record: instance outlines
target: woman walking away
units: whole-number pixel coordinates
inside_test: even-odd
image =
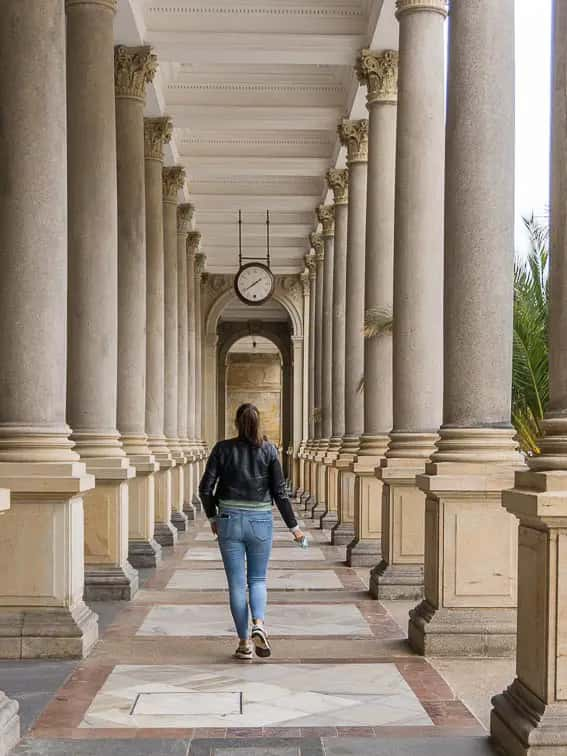
[[[285,489],[283,474],[275,446],[264,439],[260,433],[260,419],[258,408],[248,403],[240,406],[236,415],[237,438],[218,442],[211,452],[199,489],[202,502],[213,532],[217,536],[229,587],[230,607],[240,642],[235,655],[237,659],[251,661],[253,657],[251,639],[257,655],[264,658],[272,654],[265,626],[265,613],[267,602],[266,579],[273,535],[272,500],[276,504],[286,524],[298,542],[302,542],[304,536],[298,525]],[[248,603],[246,593],[247,583],[252,620],[252,631],[250,636]]]

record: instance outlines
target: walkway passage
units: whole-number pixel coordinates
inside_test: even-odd
[[[33,730],[17,749],[16,754],[59,754],[105,756],[153,754],[241,756],[301,756],[361,754],[423,754],[445,756],[491,754],[479,723],[428,663],[410,654],[398,625],[379,603],[369,598],[360,575],[344,566],[344,548],[328,546],[328,534],[306,527],[313,545],[306,551],[296,548],[276,511],[277,522],[270,576],[270,605],[267,625],[273,640],[274,655],[268,662],[257,660],[250,665],[230,659],[236,644],[227,602],[225,577],[216,543],[202,514],[130,603],[123,606],[91,656],[78,666],[38,719]]]

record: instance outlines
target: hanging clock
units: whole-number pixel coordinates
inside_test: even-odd
[[[242,254],[242,216],[239,210],[239,268],[234,281],[235,293],[244,304],[255,306],[263,304],[273,295],[275,280],[270,267],[270,255],[269,236],[270,224],[268,211],[266,222],[267,235],[266,240],[266,263],[262,262],[260,258],[245,258]],[[244,260],[251,260],[245,264]]]

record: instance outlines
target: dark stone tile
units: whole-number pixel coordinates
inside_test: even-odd
[[[398,738],[336,738],[324,739],[323,744],[325,756],[418,756],[457,756],[494,756],[496,753],[490,745],[488,737],[473,737],[415,738],[402,736]]]
[[[319,738],[296,739],[288,738],[252,738],[246,739],[242,738],[234,739],[228,738],[224,740],[192,740],[188,756],[324,756],[324,752]]]
[[[153,740],[112,740],[108,739],[87,741],[79,740],[41,740],[25,739],[13,752],[13,756],[187,756],[189,748],[189,741],[165,739]]]
[[[78,661],[0,661],[0,674],[1,688],[7,696],[19,702],[20,706],[20,717],[22,734],[26,733],[35,722],[41,712],[79,663]]]

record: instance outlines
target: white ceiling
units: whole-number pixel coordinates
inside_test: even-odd
[[[147,115],[170,114],[174,123],[174,138],[166,153],[166,162],[185,165],[189,181],[183,197],[196,207],[196,225],[202,233],[202,250],[207,256],[207,270],[226,273],[237,268],[237,210],[244,210],[244,247],[257,256],[265,250],[265,210],[270,209],[273,270],[283,273],[303,270],[309,232],[315,227],[314,209],[328,196],[324,176],[329,167],[345,164],[335,130],[341,117],[366,117],[364,94],[356,80],[353,68],[360,48],[397,49],[397,23],[394,16],[394,0],[248,0],[238,3],[228,0],[120,0],[115,27],[116,42],[130,45],[151,44],[158,57],[160,70],[148,94]]]

